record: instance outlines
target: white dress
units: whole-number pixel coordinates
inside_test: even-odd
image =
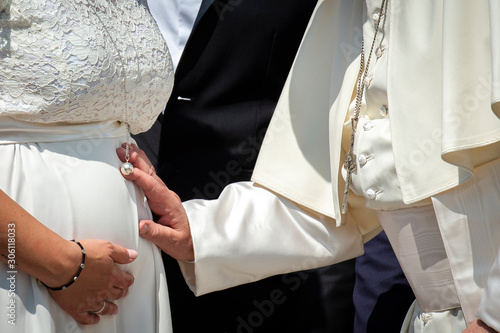
[[[120,265],[122,269],[133,274],[135,279],[128,296],[116,302],[120,310],[117,316],[102,316],[98,325],[81,326],[55,303],[44,286],[39,285],[34,278],[20,271],[14,273],[14,293],[6,264],[0,263],[0,332],[172,332],[166,282],[160,253],[156,246],[138,236],[138,220],[152,217],[144,196],[136,186],[122,177],[119,171],[120,162],[114,150],[127,139],[125,122],[130,120],[133,133],[143,132],[151,126],[169,98],[173,82],[171,59],[166,46],[150,14],[145,0],[0,0],[0,161],[0,188],[40,221],[66,239],[105,239],[138,252],[138,257],[132,264]],[[15,305],[14,311],[6,307],[13,301]]]

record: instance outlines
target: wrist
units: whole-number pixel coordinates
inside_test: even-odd
[[[75,241],[64,240],[64,243],[61,247],[60,251],[53,262],[52,262],[46,267],[47,271],[44,277],[39,279],[44,285],[50,288],[57,288],[68,285],[70,283],[74,282],[74,277],[79,274],[82,268],[81,265],[83,262],[84,256],[82,256],[82,249]]]

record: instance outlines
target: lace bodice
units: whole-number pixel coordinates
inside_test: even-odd
[[[8,115],[20,120],[44,123],[62,122],[73,123],[115,120],[127,122],[132,115],[131,125],[133,134],[144,131],[150,127],[167,102],[173,85],[172,65],[166,45],[150,13],[145,0],[0,0],[0,115]]]

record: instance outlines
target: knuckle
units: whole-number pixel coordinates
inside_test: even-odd
[[[153,165],[150,165],[149,174],[151,176],[155,175],[155,169]]]
[[[105,242],[104,240],[104,246],[107,250],[112,251],[114,250],[114,246],[112,242],[111,244],[111,242],[106,240]]]
[[[97,302],[99,303],[112,297],[112,293],[111,290],[102,290],[100,291],[99,291],[96,298],[97,298]]]

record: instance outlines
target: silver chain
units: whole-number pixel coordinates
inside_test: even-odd
[[[384,15],[384,11],[386,0],[382,0],[380,12],[376,25],[373,39],[367,61],[365,66],[364,45],[364,35],[361,44],[360,67],[358,74],[358,78],[354,113],[351,119],[352,132],[349,150],[345,156],[344,166],[347,172],[344,192],[343,197],[343,201],[341,209],[342,214],[347,213],[347,201],[352,175],[352,174],[356,169],[356,157],[354,153],[354,145],[356,130],[358,123],[362,101],[363,95],[365,88],[365,82],[367,74],[369,70],[370,62],[382,18]]]

